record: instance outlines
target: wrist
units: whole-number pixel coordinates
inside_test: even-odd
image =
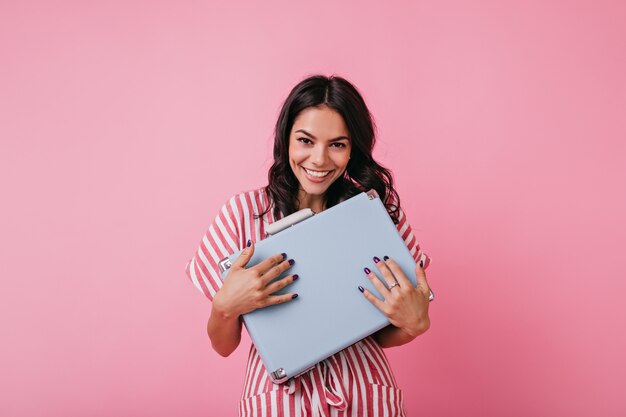
[[[425,318],[418,321],[413,326],[406,328],[402,328],[403,332],[413,339],[420,335],[424,333],[428,330],[430,326],[430,322],[429,318]]]
[[[229,308],[228,303],[223,302],[222,298],[220,297],[218,292],[215,296],[213,300],[212,311],[220,320],[226,321],[235,319],[239,317],[238,313]]]

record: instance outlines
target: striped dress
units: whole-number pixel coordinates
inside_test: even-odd
[[[240,416],[268,417],[287,416],[292,417],[405,416],[402,391],[398,387],[385,354],[374,338],[368,337],[318,364],[308,372],[281,385],[273,384],[253,343],[250,349],[239,412]],[[263,212],[270,202],[263,188],[236,195],[225,203],[204,236],[197,251],[186,267],[187,274],[195,286],[211,300],[222,284],[217,263],[223,258],[244,248],[248,239],[256,242],[264,239],[266,226],[275,220],[271,211],[261,219],[255,219],[254,215]],[[416,261],[424,260],[424,268],[428,267],[431,259],[422,251],[402,211],[400,211],[397,227]]]

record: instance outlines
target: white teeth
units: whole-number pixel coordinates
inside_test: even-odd
[[[331,171],[312,171],[305,168],[304,168],[308,175],[318,178],[321,178],[326,176]]]

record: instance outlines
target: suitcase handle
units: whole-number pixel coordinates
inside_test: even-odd
[[[287,216],[267,226],[266,231],[266,237],[269,236],[274,235],[285,229],[311,217],[315,214],[310,208],[306,208],[298,211]]]

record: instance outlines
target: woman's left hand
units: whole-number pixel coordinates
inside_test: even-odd
[[[430,292],[425,273],[418,262],[416,268],[417,288],[410,282],[399,266],[393,259],[385,257],[384,261],[374,258],[378,270],[382,278],[378,277],[376,273],[366,268],[365,273],[383,297],[382,301],[369,291],[360,287],[365,297],[383,313],[387,316],[391,324],[402,331],[408,337],[412,339],[425,332],[430,327],[430,321],[428,313]]]

